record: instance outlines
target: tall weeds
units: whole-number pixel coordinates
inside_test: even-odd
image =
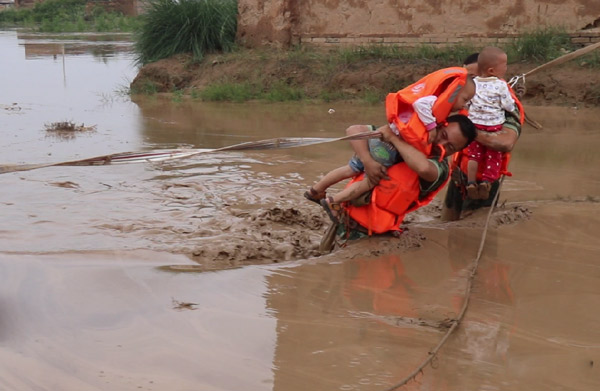
[[[195,60],[201,60],[205,53],[220,51],[229,51],[234,45],[237,26],[237,0],[149,0],[147,11],[142,17],[142,25],[136,37],[137,62],[141,64],[145,64],[180,53],[192,53]]]

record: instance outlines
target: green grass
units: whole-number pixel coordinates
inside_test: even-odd
[[[184,95],[184,91],[179,89],[174,89],[176,90],[172,91],[172,101],[175,103],[181,103],[183,100]]]
[[[228,51],[232,49],[235,43],[235,36],[237,28],[237,1],[233,0],[149,0],[147,12],[140,16],[142,20],[141,26],[136,36],[137,63],[145,64],[169,57],[179,53],[192,53],[195,60],[201,60],[206,53]]]
[[[596,68],[600,68],[600,50],[596,49],[596,50],[577,59],[578,64],[583,67],[595,69]]]
[[[141,87],[135,88],[131,88],[129,92],[133,95],[139,94],[148,95],[153,95],[157,93],[158,92],[158,88],[157,87],[153,82],[149,81],[145,81],[142,85]]]
[[[242,102],[255,99],[259,96],[256,86],[248,82],[240,83],[220,82],[208,86],[200,91],[198,95],[202,100],[209,101],[223,101]]]
[[[270,88],[259,96],[259,98],[272,102],[297,101],[302,100],[305,96],[304,92],[301,88],[290,85],[283,82],[277,82],[270,86]]]
[[[368,88],[360,94],[362,99],[365,103],[373,105],[378,104],[384,101],[385,95],[385,94],[378,90],[376,89]]]
[[[263,51],[259,49],[252,51],[237,50],[227,57],[239,60],[244,58],[249,62],[270,61],[269,58],[277,57],[279,70],[290,69],[288,80],[268,84],[259,71],[245,74],[242,83],[230,81],[219,81],[199,91],[194,91],[194,95],[203,100],[243,102],[248,100],[291,101],[316,98],[325,102],[357,98],[369,104],[377,104],[383,101],[388,91],[381,88],[398,89],[414,82],[401,74],[393,73],[386,75],[382,86],[364,85],[358,87],[359,92],[355,94],[337,90],[338,86],[331,82],[338,72],[354,68],[358,69],[365,64],[379,61],[391,64],[423,64],[430,68],[434,66],[442,67],[453,66],[460,66],[465,58],[472,53],[481,50],[481,47],[466,44],[445,47],[421,46],[410,48],[377,45],[356,47],[344,47],[327,51],[308,48],[294,47],[287,51]],[[529,61],[550,58],[561,55],[570,47],[568,36],[552,30],[527,34],[504,48],[517,61],[524,59]],[[303,90],[295,81],[296,77],[310,77],[321,82],[321,91],[311,93]],[[600,64],[600,57],[593,53],[585,57],[588,64]],[[598,94],[594,88],[587,93],[595,99]],[[225,56],[224,62],[228,61]]]
[[[437,47],[430,45],[421,45],[414,48],[408,48],[396,46],[378,45],[363,46],[339,49],[333,58],[338,63],[349,65],[367,60],[394,60],[413,63],[418,62],[435,62],[441,64],[441,66],[459,66],[468,55],[477,51],[474,46],[467,44],[461,44],[443,47]]]
[[[555,27],[539,29],[523,33],[522,35],[504,48],[507,53],[510,62],[522,61],[545,62],[555,59],[568,52],[574,50],[569,36],[563,28]]]
[[[107,12],[98,6],[86,14],[86,0],[48,0],[43,2],[37,2],[32,9],[10,9],[0,12],[0,27],[28,27],[43,32],[76,32],[93,31],[97,32],[118,31],[130,32],[138,27],[137,17],[129,17],[117,12]]]

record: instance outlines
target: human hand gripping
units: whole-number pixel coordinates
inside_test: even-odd
[[[386,167],[382,165],[370,157],[363,159],[363,164],[365,168],[365,172],[370,182],[373,186],[378,184],[382,179],[390,179],[387,175],[387,171]],[[386,142],[392,143],[393,139],[397,137],[393,131],[391,130],[389,126],[385,126],[378,129],[380,131],[382,140]]]
[[[515,86],[514,90],[518,98],[520,98],[520,99],[524,97],[526,93],[526,87],[524,83],[520,83]]]
[[[387,168],[373,159],[365,159],[363,163],[367,177],[372,186],[376,185],[383,179],[389,179],[387,175]]]
[[[381,134],[381,136],[382,140],[388,143],[393,144],[394,139],[398,138],[398,137],[392,130],[389,126],[384,126],[378,129],[378,130]]]

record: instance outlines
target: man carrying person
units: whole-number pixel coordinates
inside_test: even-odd
[[[459,220],[462,211],[491,206],[499,187],[499,180],[494,181],[491,185],[488,197],[483,199],[473,199],[469,198],[466,191],[468,164],[467,154],[461,153],[454,155],[453,164],[452,179],[448,187],[442,207],[441,219],[445,221]],[[492,133],[477,131],[476,141],[489,149],[503,152],[507,155],[503,162],[502,172],[506,173],[508,162],[510,158],[509,152],[513,149],[520,135],[525,116],[523,107],[518,97],[524,95],[525,91],[524,85],[515,86],[516,92],[510,89],[511,95],[515,102],[517,107],[514,112],[506,112],[505,119],[501,130]],[[474,53],[465,59],[464,66],[470,74],[475,76],[479,74],[477,63],[479,53]],[[479,171],[478,176],[482,176]]]
[[[475,93],[475,84],[464,69],[456,67],[441,69],[432,73],[398,92],[389,94],[386,100],[386,115],[389,123],[378,130],[382,133],[383,143],[360,140],[350,141],[356,153],[348,166],[341,167],[329,173],[304,194],[306,198],[321,204],[334,223],[338,223],[338,216],[343,209],[357,216],[358,221],[371,232],[380,233],[399,230],[399,225],[407,211],[427,203],[446,181],[449,172],[445,157],[463,148],[465,143],[474,137],[474,127],[465,115],[447,117],[453,111],[462,110]],[[382,208],[377,217],[371,219],[370,214],[359,207],[348,205],[359,195],[365,193],[377,196],[379,190],[370,191],[388,172],[392,174],[385,184],[389,198],[386,206],[380,202],[374,203],[370,210],[374,211],[377,205]],[[331,197],[326,196],[325,191],[332,184],[351,176],[355,179],[341,192]],[[347,135],[368,131],[373,127],[364,125],[348,127]],[[386,209],[390,214],[388,219],[395,222],[372,225],[371,221],[380,221]],[[398,157],[379,159],[380,148],[388,155]],[[386,196],[379,196],[380,201],[386,200]],[[403,149],[397,152],[396,147]],[[432,195],[426,198],[425,193]]]

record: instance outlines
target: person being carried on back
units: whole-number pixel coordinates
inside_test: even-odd
[[[475,92],[475,84],[463,68],[445,68],[432,73],[413,84],[395,93],[388,94],[386,101],[386,111],[389,130],[427,157],[434,155],[440,159],[463,148],[462,144],[456,140],[454,130],[459,128],[450,127],[450,132],[446,120],[450,112],[463,110]],[[353,200],[372,189],[386,173],[387,168],[403,161],[403,157],[391,143],[378,138],[368,139],[368,148],[371,158],[363,163],[356,152],[347,165],[332,170],[303,194],[309,200],[319,203],[334,221],[340,208],[340,203]],[[363,180],[354,182],[338,193],[332,196],[326,196],[326,190],[331,186],[345,179],[355,177],[364,172],[368,173]],[[345,130],[348,135],[355,134],[358,128],[361,131],[376,130],[374,126],[356,125]],[[440,146],[442,151],[432,151],[432,144]],[[351,142],[353,149],[357,143]]]
[[[514,112],[517,108],[516,103],[511,94],[507,83],[503,78],[507,70],[507,55],[502,49],[495,47],[486,47],[478,54],[477,65],[480,74],[474,78],[476,86],[476,93],[469,106],[469,117],[475,125],[478,130],[488,132],[497,132],[501,130],[505,119],[505,111]],[[472,199],[487,199],[491,188],[491,184],[499,178],[502,164],[502,152],[487,148],[481,143],[473,141],[468,148],[467,184],[466,188],[468,196]],[[477,171],[482,164],[482,182],[477,185]]]

